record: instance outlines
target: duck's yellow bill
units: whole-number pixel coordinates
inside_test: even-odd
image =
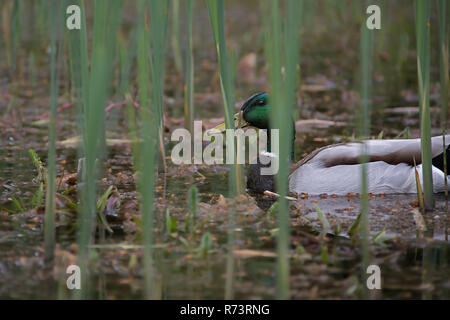
[[[234,116],[234,125],[235,129],[240,128],[248,127],[249,125],[249,123],[244,120],[242,116],[242,111],[237,113]],[[217,133],[218,132],[222,133],[225,132],[226,128],[225,122],[209,130],[208,131]]]

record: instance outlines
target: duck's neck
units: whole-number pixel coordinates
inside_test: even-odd
[[[292,134],[290,135],[289,142],[291,145],[290,160],[293,161],[295,160],[294,143],[296,134],[295,127],[295,123],[296,122],[292,121]],[[267,150],[268,152],[272,152],[271,147],[271,131],[269,128],[267,131]]]
[[[275,175],[261,175],[261,167],[267,167],[272,164],[262,164],[260,161],[259,156],[256,164],[250,164],[247,173],[247,188],[252,191],[258,193],[263,193],[267,190],[271,191],[275,191]],[[291,145],[290,160],[294,162],[294,151],[295,129],[295,124],[293,123],[292,129],[292,133],[290,136],[289,142]],[[271,130],[267,128],[267,151],[271,153]]]

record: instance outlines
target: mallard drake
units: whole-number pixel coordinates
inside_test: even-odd
[[[416,193],[416,179],[414,167],[414,160],[416,161],[419,178],[422,185],[421,154],[421,139],[396,139],[394,140],[368,140],[335,144],[317,149],[298,162],[292,165],[289,180],[289,188],[291,192],[304,193],[315,195],[326,193],[340,195],[360,192],[361,168],[359,161],[362,143],[366,144],[369,161],[367,165],[368,189],[369,193],[384,193],[388,194],[401,193]],[[235,121],[236,127],[255,127],[259,129],[270,129],[270,108],[268,102],[268,93],[260,92],[253,95],[245,101],[240,112],[235,115]],[[433,167],[432,166],[434,192],[444,192],[446,179],[450,186],[450,176],[444,177],[444,166],[442,136],[432,137],[432,145]],[[247,185],[248,189],[261,193],[267,190],[274,191],[274,181],[273,176],[261,175],[260,170],[262,164],[258,163],[249,167],[247,178]],[[447,172],[450,172],[450,134],[445,136],[447,152],[446,156]],[[295,136],[295,125],[290,143],[293,151]],[[224,123],[213,129],[224,131]]]

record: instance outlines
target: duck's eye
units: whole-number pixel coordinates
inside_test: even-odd
[[[263,100],[259,100],[255,103],[259,106],[264,106],[265,105],[265,101]]]

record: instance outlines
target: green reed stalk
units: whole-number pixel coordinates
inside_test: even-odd
[[[139,133],[137,121],[137,111],[134,105],[134,103],[130,93],[125,94],[126,106],[126,115],[128,127],[129,136],[131,141],[131,148],[135,171],[138,171],[140,167],[140,156],[139,149],[140,145],[139,138]]]
[[[110,2],[108,10],[108,27],[107,40],[107,48],[108,54],[104,57],[108,59],[107,64],[111,66],[110,74],[111,78],[111,85],[108,86],[108,93],[112,93],[113,71],[113,65],[116,58],[116,53],[118,46],[118,42],[117,40],[119,36],[118,32],[121,20],[122,4],[122,0],[114,0]],[[132,53],[129,54],[132,55]]]
[[[50,47],[51,51],[50,74],[50,103],[49,126],[49,143],[47,167],[48,167],[47,174],[46,202],[45,209],[44,230],[45,256],[46,260],[53,260],[55,244],[55,226],[54,222],[55,206],[55,191],[56,161],[56,117],[57,103],[59,91],[59,77],[62,46],[63,42],[60,37],[61,21],[60,17],[62,13],[60,3],[56,0],[52,0],[51,5],[52,16],[56,18],[51,26],[51,43]]]
[[[69,48],[71,84],[75,97],[78,130],[83,137],[83,145],[77,149],[78,159],[83,159],[86,146],[85,132],[87,127],[86,120],[86,115],[88,106],[89,84],[88,55],[85,12],[83,4],[80,0],[73,1],[67,0],[63,7],[66,8],[71,4],[78,5],[81,9],[81,30],[71,30],[67,32]],[[78,191],[83,204],[87,202],[83,185],[85,178],[83,174],[84,166],[78,177]],[[78,217],[78,244],[83,239],[88,235],[81,236],[83,217],[86,213],[81,206],[79,206]]]
[[[8,67],[12,66],[11,65],[10,46],[11,48],[10,39],[10,21],[9,23],[10,15],[10,10],[9,8],[10,2],[2,2],[0,5],[1,13],[0,11],[1,17],[1,25],[0,25],[2,32],[3,39],[2,47],[4,47],[5,56]]]
[[[159,122],[158,127],[159,131],[158,133],[160,153],[163,171],[166,171],[165,148],[163,136],[164,128],[164,106],[163,102],[164,90],[164,69],[166,52],[166,48],[168,25],[168,20],[169,0],[150,0],[150,40],[151,46],[150,65],[152,88],[152,103],[155,109],[156,118]]]
[[[363,19],[361,30],[360,51],[361,67],[361,84],[360,88],[361,104],[358,127],[359,135],[361,139],[367,139],[370,135],[371,92],[372,78],[373,35],[374,31],[368,29],[365,24],[365,20]],[[367,154],[367,146],[364,142],[361,146],[360,164],[362,164],[361,169],[361,200],[360,204],[361,216],[361,251],[362,255],[361,272],[363,287],[366,288],[365,284],[367,279],[367,275],[366,271],[370,261],[369,235],[370,237],[369,214],[368,181],[367,180],[367,163],[369,160]],[[364,296],[368,299],[368,291],[364,289]]]
[[[223,0],[207,0],[208,9],[211,23],[218,57],[220,77],[220,81],[224,105],[225,124],[228,129],[234,128],[233,118],[234,104],[234,99],[233,80],[231,77],[229,68],[229,57],[226,48],[226,43],[224,21],[224,4]]]
[[[219,66],[220,82],[224,107],[224,112],[226,128],[230,129],[234,128],[234,120],[233,116],[234,110],[234,74],[233,70],[234,62],[234,55],[227,52],[226,45],[224,14],[224,0],[207,0],[209,15],[216,47]],[[239,165],[232,165],[230,175],[231,196],[243,192],[242,177],[242,167]]]
[[[17,62],[17,50],[19,46],[21,35],[22,28],[21,27],[22,23],[23,9],[23,2],[19,0],[14,0],[13,3],[10,23],[11,23],[10,29],[11,33],[11,42],[10,51],[11,61],[10,59],[11,65],[10,63],[11,72],[14,73],[16,68]]]
[[[128,36],[129,40],[127,43],[123,34],[120,34],[118,41],[119,41],[119,48],[120,72],[120,78],[118,90],[118,96],[121,97],[125,96],[127,91],[129,88],[130,79],[130,75],[134,60],[136,57],[136,31],[137,30],[133,29]]]
[[[230,129],[234,128],[234,120],[233,116],[234,108],[234,74],[232,70],[233,62],[226,48],[226,44],[224,14],[224,0],[207,0],[207,4],[218,58],[221,88],[224,107],[224,111],[226,128]],[[235,221],[235,209],[234,207],[229,211],[228,234],[228,249],[226,269],[225,299],[232,299],[234,295],[233,287],[234,285],[234,259],[233,252]],[[229,187],[230,197],[235,197],[236,194],[243,192],[242,177],[242,167],[234,161],[230,168],[229,181]],[[236,153],[233,158],[236,159]]]
[[[148,11],[147,0],[140,0],[138,4],[137,39],[137,57],[138,79],[138,96],[140,107],[140,115],[143,120],[141,137],[145,139],[142,148],[149,155],[147,161],[140,161],[138,185],[141,193],[143,203],[148,197],[144,196],[145,192],[150,191],[149,195],[153,195],[148,185],[153,184],[154,176],[153,169],[155,165],[154,155],[151,154],[149,148],[145,148],[145,144],[150,144],[155,145],[155,141],[156,129],[149,133],[150,129],[156,127],[151,121],[149,114],[151,110],[151,106],[149,102],[150,81],[149,76],[150,70],[148,58],[149,54],[148,35],[145,24],[146,15]],[[153,212],[153,207],[147,203],[140,207],[144,218],[147,214],[147,224],[153,220],[148,218]],[[146,254],[144,263],[146,267],[146,274],[150,274],[151,267],[151,254],[146,253],[150,250],[145,250]],[[153,230],[146,227],[144,230],[144,242],[151,243],[152,236],[151,231]],[[146,280],[146,286],[151,289],[151,282]],[[145,180],[144,170],[150,172]],[[150,160],[150,165],[140,164],[146,162]],[[145,160],[145,155],[141,160]]]
[[[145,292],[147,298],[151,298],[153,277],[152,264],[152,255],[151,248],[153,227],[151,225],[153,221],[153,192],[152,187],[155,177],[154,169],[155,165],[155,157],[146,145],[150,145],[154,149],[157,131],[155,129],[155,125],[151,123],[149,99],[148,92],[150,88],[149,79],[148,42],[148,34],[145,27],[145,20],[147,9],[147,0],[139,0],[138,5],[137,44],[137,54],[138,82],[139,92],[138,96],[140,107],[140,114],[142,118],[142,134],[143,142],[142,149],[145,153],[139,161],[139,168],[138,185],[141,195],[141,212],[144,218],[144,247]]]
[[[12,1],[7,1],[2,3],[1,10],[1,25],[5,49],[6,58],[10,72],[12,73],[14,71],[16,63],[16,57],[17,39],[20,38],[20,11],[21,3],[17,0]]]
[[[420,106],[422,154],[423,185],[425,208],[428,210],[432,210],[434,206],[432,167],[431,138],[431,126],[429,100],[430,78],[430,10],[431,2],[427,0],[414,0],[415,12],[416,33],[417,49],[417,62]]]
[[[437,0],[439,17],[439,28],[440,50],[440,93],[441,115],[441,119],[440,119],[443,138],[444,170],[445,177],[448,175],[447,168],[447,156],[445,136],[446,136],[446,129],[448,114],[448,102],[450,85],[449,74],[449,33],[450,35],[449,25],[447,21],[447,17],[449,13],[446,0]],[[446,178],[445,178],[445,187],[446,209],[448,212],[448,183]]]
[[[277,242],[277,299],[288,299],[290,295],[289,283],[290,269],[289,260],[290,228],[289,209],[285,197],[288,191],[288,178],[292,151],[292,138],[294,121],[293,116],[294,107],[296,102],[296,92],[298,80],[298,65],[300,42],[300,27],[303,8],[303,1],[287,0],[286,24],[282,24],[278,0],[272,0],[265,8],[263,16],[267,17],[266,29],[265,50],[269,76],[271,113],[271,128],[279,129],[279,169],[276,179],[277,191],[280,195],[278,217],[279,230]]]
[[[143,217],[144,230],[143,234],[144,250],[145,286],[145,297],[149,299],[157,297],[154,284],[155,276],[154,272],[152,247],[153,239],[153,220],[154,212],[153,205],[154,201],[156,154],[155,149],[159,137],[160,144],[162,137],[161,133],[163,121],[163,94],[165,49],[167,30],[167,21],[168,1],[150,0],[150,35],[145,31],[145,15],[147,11],[146,0],[141,0],[138,4],[139,14],[137,31],[138,37],[138,71],[139,99],[142,123],[141,131],[143,144],[141,148],[140,175],[138,180],[141,196],[141,210]],[[151,73],[152,87],[152,103],[148,102],[149,79],[147,74]],[[149,35],[152,50],[149,56]]]
[[[68,36],[70,59],[71,80],[72,86],[74,90],[77,109],[77,116],[78,128],[81,133],[85,132],[86,124],[86,115],[88,106],[89,86],[88,51],[87,44],[86,21],[84,10],[84,6],[81,0],[76,0],[72,1],[66,0],[64,7],[66,7],[71,4],[78,5],[81,9],[81,30],[71,30],[68,32]],[[79,158],[84,157],[83,153],[85,146],[79,150]],[[79,177],[79,182],[82,182],[81,177]]]
[[[44,34],[47,29],[48,10],[47,5],[48,5],[46,0],[36,0],[38,1],[33,1],[33,2],[35,6],[36,24],[38,36],[39,37],[37,43],[40,39],[41,41],[41,36]]]
[[[162,166],[162,170],[166,173],[167,169],[165,154],[165,148],[163,136],[164,132],[164,119],[163,96],[165,51],[168,25],[168,8],[169,2],[166,0],[158,1],[150,0],[150,21],[153,21],[153,26],[150,30],[151,47],[152,51],[150,64],[150,68],[152,76],[152,102],[156,107],[156,116],[159,120],[158,129],[159,148]]]
[[[173,51],[175,66],[177,72],[181,75],[183,70],[182,61],[182,57],[180,45],[181,41],[180,30],[180,4],[179,0],[172,0],[173,5],[172,24],[171,42]],[[188,11],[192,11],[192,4],[186,3],[186,13],[189,14]],[[186,29],[186,35],[189,42],[189,36],[190,32]],[[187,22],[187,28],[189,28],[189,24]],[[185,18],[188,19],[188,17]]]
[[[84,1],[82,6],[83,16],[79,42],[75,42],[74,47],[79,44],[81,68],[79,78],[80,83],[73,83],[81,92],[77,98],[83,98],[83,116],[82,126],[83,146],[82,153],[84,157],[84,162],[82,162],[81,174],[78,178],[81,183],[80,190],[81,199],[80,200],[81,205],[78,220],[78,243],[79,249],[78,262],[84,276],[81,284],[82,288],[82,292],[76,292],[75,298],[87,298],[89,290],[88,287],[90,277],[89,273],[83,271],[88,270],[88,246],[91,242],[92,235],[94,228],[96,192],[95,166],[97,138],[98,134],[94,125],[93,117],[98,118],[99,114],[98,106],[90,108],[91,96],[91,92],[97,90],[93,86],[99,86],[98,80],[93,79],[94,72],[100,72],[93,69],[99,67],[94,65],[92,59],[91,72],[89,70],[85,16],[85,10]],[[92,50],[100,45],[98,35],[92,44]],[[96,5],[95,20],[99,19],[99,7]],[[77,72],[73,68],[71,72]],[[75,48],[70,50],[77,50]]]
[[[96,0],[94,4],[94,22],[90,68],[89,67],[87,44],[87,36],[83,2],[77,2],[82,7],[82,23],[81,30],[69,30],[69,46],[71,58],[72,82],[76,95],[78,112],[83,112],[79,118],[79,125],[83,138],[83,148],[81,153],[84,157],[81,174],[79,177],[80,183],[81,204],[78,221],[79,264],[84,276],[82,278],[82,292],[77,292],[77,297],[87,297],[89,290],[88,286],[89,282],[88,263],[88,245],[92,242],[92,238],[95,231],[97,182],[99,165],[104,149],[104,108],[109,94],[112,64],[112,56],[117,25],[117,19],[119,15],[121,0],[106,1]]]
[[[185,83],[184,94],[185,92],[184,113],[184,119],[185,127],[189,132],[193,133],[194,109],[194,70],[193,47],[192,22],[192,0],[186,0],[186,50]],[[178,3],[178,0],[173,4]]]

